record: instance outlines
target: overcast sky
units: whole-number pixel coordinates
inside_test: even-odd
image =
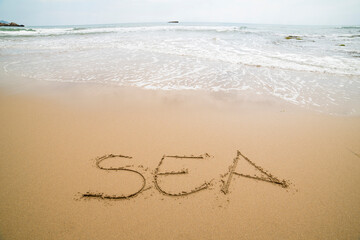
[[[56,25],[79,24],[115,23],[130,22],[165,22],[169,20],[177,20],[187,22],[227,22],[250,23],[321,25],[360,25],[360,0],[0,0],[0,20],[12,21],[27,25]]]

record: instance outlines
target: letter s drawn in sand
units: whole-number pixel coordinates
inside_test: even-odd
[[[84,194],[82,194],[82,197],[87,198],[91,198],[110,199],[128,199],[136,196],[143,191],[146,184],[146,180],[144,176],[139,172],[134,170],[123,167],[115,167],[117,168],[111,167],[104,167],[99,164],[107,159],[114,158],[118,157],[119,158],[131,159],[132,157],[128,156],[112,154],[108,154],[101,157],[96,158],[96,167],[102,170],[113,171],[127,171],[132,172],[138,175],[142,178],[142,185],[140,189],[135,192],[128,195],[110,195],[102,193],[98,193],[88,192]]]

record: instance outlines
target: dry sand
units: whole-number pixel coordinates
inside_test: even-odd
[[[32,83],[27,85],[2,87],[0,91],[0,190],[0,239],[360,239],[360,118],[332,116],[312,112],[266,98],[194,91],[172,91],[166,92],[84,84]],[[226,196],[221,190],[229,177],[228,170],[237,154],[237,150],[274,177],[291,183],[287,189],[279,185],[233,174]],[[125,166],[142,174],[146,181],[145,190],[132,198],[116,200],[80,197],[87,192],[113,196],[130,195],[142,188],[143,179],[134,172],[115,170],[101,170],[96,165],[96,158],[108,154],[122,154],[133,158],[109,158],[98,164],[103,168],[119,168]],[[237,160],[236,172],[247,175],[264,175],[242,157]],[[200,191],[186,196],[168,196],[159,191],[156,184],[165,192],[178,195],[203,187]],[[158,167],[160,161],[164,155],[199,156],[203,158],[182,158],[164,157],[162,164]],[[164,174],[186,170],[188,174]],[[154,173],[160,174],[154,184]]]

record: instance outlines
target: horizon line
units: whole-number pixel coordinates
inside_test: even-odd
[[[133,21],[125,22],[100,23],[89,23],[83,24],[85,23],[77,24],[59,24],[37,25],[27,25],[23,23],[15,23],[25,25],[26,28],[28,26],[32,27],[61,26],[72,26],[76,25],[80,26],[93,25],[107,25],[126,24],[170,24],[174,25],[184,23],[196,23],[207,24],[205,23],[212,24],[238,24],[259,25],[270,25],[291,26],[353,26],[357,27],[358,25],[360,28],[360,24],[295,24],[273,23],[264,23],[238,22],[208,21],[210,22],[202,21],[187,21],[173,20],[169,20],[167,21],[153,21],[137,22]],[[169,21],[180,21],[177,23],[169,23]],[[4,21],[6,20],[1,20]]]

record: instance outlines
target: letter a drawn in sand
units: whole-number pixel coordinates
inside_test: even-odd
[[[234,174],[239,176],[267,182],[279,185],[283,187],[284,188],[286,188],[290,185],[284,180],[280,180],[259,166],[258,166],[248,158],[245,156],[239,151],[237,151],[237,155],[234,159],[233,161],[233,165],[229,167],[229,171],[228,173],[229,175],[227,180],[224,184],[221,190],[225,195],[229,192],[229,188],[233,175]],[[239,161],[241,157],[245,160],[257,170],[261,172],[266,177],[262,176],[252,176],[245,174],[235,172],[238,162]]]

